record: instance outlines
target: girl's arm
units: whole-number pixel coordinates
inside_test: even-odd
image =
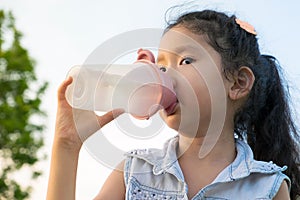
[[[76,177],[79,153],[83,142],[86,139],[95,132],[118,116],[124,112],[121,110],[116,110],[109,112],[102,116],[97,116],[94,112],[72,109],[66,100],[65,95],[66,88],[72,83],[72,78],[70,77],[62,83],[58,91],[58,104],[54,139],[53,144],[49,179],[48,183],[47,200],[55,200],[59,199],[68,200],[75,200]],[[80,138],[78,133],[78,132],[80,133]]]
[[[288,186],[286,182],[287,181],[283,181],[280,187],[278,192],[274,198],[274,200],[290,200],[290,198]]]
[[[114,169],[102,187],[99,193],[95,198],[94,200],[104,200],[109,199],[120,200],[124,200],[126,191],[125,187],[123,171],[124,167],[124,161],[123,161]]]
[[[76,176],[78,159],[79,151],[78,152],[66,149],[61,145],[57,142],[53,143],[52,155],[50,173],[48,185],[47,200],[55,200],[59,199],[70,200],[75,200]]]

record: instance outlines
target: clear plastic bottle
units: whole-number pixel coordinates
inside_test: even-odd
[[[165,73],[160,70],[157,65],[154,64],[151,52],[144,50],[139,50],[138,61],[133,64],[114,64],[108,65],[104,64],[94,65],[75,66],[69,71],[68,76],[73,76],[73,82],[67,89],[66,94],[66,98],[69,104],[73,107],[79,109],[95,111],[109,111],[113,109],[120,108],[124,109],[126,112],[139,119],[147,119],[161,109],[165,109],[168,115],[172,113],[177,103],[176,95],[173,88],[172,79]]]

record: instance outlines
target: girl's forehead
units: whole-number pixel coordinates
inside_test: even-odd
[[[186,51],[193,51],[204,52],[208,52],[212,50],[212,48],[207,42],[206,36],[202,34],[195,34],[185,28],[181,27],[174,27],[166,32],[161,39],[159,49],[159,51],[167,51],[179,54]]]
[[[159,49],[159,55],[157,56],[162,56],[161,54],[167,53],[171,53],[181,56],[179,55],[190,54],[198,54],[196,55],[202,57],[206,57],[208,56],[219,62],[220,62],[221,58],[220,54],[208,43],[208,39],[207,35],[203,34],[196,34],[183,27],[174,27],[166,32],[161,39]]]

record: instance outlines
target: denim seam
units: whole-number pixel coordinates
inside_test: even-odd
[[[231,163],[230,172],[230,176],[231,180],[237,180],[248,176],[250,173],[249,163],[247,162],[247,158],[246,154],[247,150],[244,146],[245,145],[239,144],[240,146],[243,150],[242,149],[243,154],[241,158],[242,158],[242,162],[240,162],[240,163],[244,162],[246,166],[247,170],[248,171],[244,171],[248,174],[247,175],[243,175],[244,173],[245,172],[239,174],[243,174],[238,177],[234,177],[233,172],[234,171],[233,168],[234,167],[232,162],[232,165]]]
[[[289,184],[289,180],[287,176],[281,173],[277,173],[279,174],[277,175],[272,188],[270,192],[269,196],[271,199],[275,197],[274,196],[278,193],[280,187],[284,180],[287,180],[288,182],[288,186]],[[290,191],[290,188],[289,189]]]
[[[282,182],[283,178],[282,179],[280,175],[277,175],[277,176],[272,187],[270,192],[269,197],[271,199],[275,196],[278,191],[280,186],[278,186],[279,181]]]
[[[129,179],[130,175],[130,171],[132,162],[132,157],[127,157],[129,158],[125,159],[125,163],[124,168],[125,172],[124,170],[124,176],[126,187],[128,184]]]
[[[131,184],[136,187],[138,187],[144,190],[151,192],[158,192],[159,194],[166,195],[175,195],[180,197],[184,197],[184,193],[183,193],[179,191],[162,190],[158,189],[148,186],[144,185],[140,183],[139,182],[136,178],[132,176],[131,179]]]

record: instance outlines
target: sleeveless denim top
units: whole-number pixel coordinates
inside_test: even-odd
[[[166,142],[162,150],[158,149],[152,149],[136,150],[126,153],[125,165],[124,170],[124,175],[126,187],[126,200],[167,199],[176,199],[187,200],[188,185],[185,182],[183,174],[177,160],[176,152],[176,148],[178,144],[178,137],[174,137]],[[228,166],[216,177],[214,181],[200,190],[191,200],[200,200],[204,199],[209,200],[218,199],[227,200],[225,199],[236,200],[271,199],[275,196],[284,180],[286,180],[290,189],[290,180],[282,171],[286,170],[287,166],[280,167],[270,162],[263,162],[254,160],[252,151],[246,142],[236,139],[236,145],[237,155],[234,161]],[[200,171],[194,173],[205,173]]]

